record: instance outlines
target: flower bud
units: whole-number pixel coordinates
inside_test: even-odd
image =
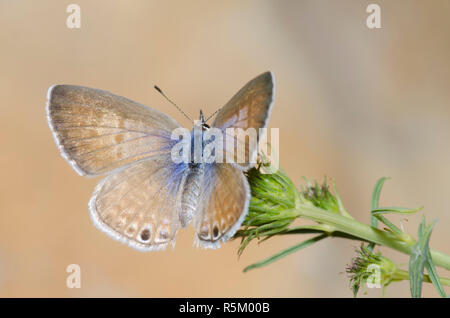
[[[243,228],[236,233],[235,237],[241,237],[242,241],[239,253],[240,254],[252,239],[264,237],[266,239],[287,229],[290,224],[298,217],[298,212],[295,211],[296,203],[299,199],[299,195],[297,190],[291,180],[280,170],[272,174],[265,174],[260,172],[260,165],[245,172],[250,186],[251,196],[248,214],[243,223]]]
[[[374,253],[366,247],[362,245],[360,250],[357,250],[358,256],[352,260],[352,264],[347,267],[346,271],[350,276],[350,282],[355,298],[362,284],[362,287],[366,284],[371,288],[375,287],[378,288],[385,287],[395,280],[395,274],[397,270],[396,264],[387,258],[381,255],[381,253]]]
[[[302,199],[303,203],[310,204],[316,207],[333,212],[340,213],[338,200],[336,196],[332,194],[327,183],[326,177],[321,185],[315,180],[314,185],[308,180],[306,178],[307,185],[302,187],[302,193],[301,191]]]

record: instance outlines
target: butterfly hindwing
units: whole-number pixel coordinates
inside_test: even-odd
[[[205,165],[204,178],[205,181],[202,193],[200,197],[197,213],[194,218],[194,225],[196,228],[196,236],[195,240],[200,247],[209,248],[216,248],[220,246],[220,242],[224,242],[231,238],[240,226],[247,214],[250,195],[250,191],[248,183],[242,171],[235,164],[209,164]]]
[[[92,219],[99,228],[114,238],[126,243],[135,248],[142,250],[156,250],[165,248],[170,243],[174,244],[176,234],[180,226],[179,218],[180,204],[180,197],[185,170],[183,164],[177,165],[170,162],[170,156],[163,155],[142,161],[111,174],[99,183],[92,197],[89,205]]]

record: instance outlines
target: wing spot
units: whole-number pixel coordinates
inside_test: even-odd
[[[200,234],[200,238],[205,239],[205,240],[210,238],[209,231],[209,227],[206,225],[204,225],[201,229]]]
[[[115,226],[117,228],[121,228],[124,224],[125,226],[126,220],[126,219],[122,217],[121,219],[120,217],[120,219],[116,221]]]
[[[140,234],[141,239],[144,241],[148,241],[150,239],[151,233],[149,229],[144,229]]]
[[[159,234],[159,238],[163,240],[167,239],[168,237],[168,232],[165,230],[161,230]]]
[[[219,230],[217,225],[214,225],[213,230],[213,238],[215,239],[217,238],[219,234]]]
[[[124,135],[122,134],[117,134],[114,139],[115,139],[115,142],[119,144],[124,140]]]
[[[169,233],[168,229],[163,226],[160,226],[158,230],[155,238],[155,242],[157,243],[161,243],[166,242],[169,238]]]
[[[129,228],[128,226],[127,233],[127,234],[131,236],[134,232],[135,232],[136,228],[135,226],[130,226]]]

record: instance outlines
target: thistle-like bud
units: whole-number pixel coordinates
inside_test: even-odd
[[[289,177],[280,170],[273,174],[265,174],[261,173],[259,167],[250,169],[247,173],[247,178],[250,185],[253,203],[251,206],[254,209],[258,210],[262,208],[266,211],[269,211],[275,213],[281,213],[285,210],[294,208],[296,203],[295,202],[298,195],[297,190]]]
[[[299,216],[295,210],[296,204],[300,199],[299,194],[292,181],[280,170],[272,174],[265,174],[260,171],[261,166],[259,165],[249,170],[246,174],[251,190],[251,196],[248,215],[243,223],[243,228],[236,233],[235,237],[242,237],[242,242],[238,253],[240,254],[252,239],[264,237],[266,239],[287,229],[290,224]]]
[[[387,258],[381,255],[381,253],[374,253],[368,248],[362,245],[360,250],[357,250],[358,256],[352,260],[352,264],[347,267],[346,271],[350,276],[350,282],[355,298],[361,286],[364,288],[365,283],[370,288],[379,288],[383,287],[383,291],[386,286],[396,279],[397,265]]]
[[[242,241],[239,251],[240,255],[247,245],[254,239],[267,239],[274,235],[285,233],[293,221],[301,215],[300,205],[309,205],[337,213],[342,213],[343,207],[339,195],[331,193],[326,178],[322,184],[316,182],[313,184],[306,179],[306,185],[302,187],[302,191],[298,191],[293,183],[285,173],[280,169],[272,174],[263,173],[264,164],[260,164],[246,172],[251,191],[251,196],[248,215],[243,223],[243,227],[236,233],[235,237],[241,237]]]
[[[313,185],[310,181],[305,178],[306,186],[302,186],[301,197],[302,195],[302,203],[311,204],[316,207],[333,212],[340,213],[340,201],[339,197],[332,194],[327,183],[326,177],[321,185],[316,181],[315,181]]]

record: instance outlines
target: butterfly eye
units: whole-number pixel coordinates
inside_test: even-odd
[[[205,131],[210,129],[210,126],[208,124],[204,123],[202,125],[202,130]]]
[[[149,229],[145,229],[141,232],[140,236],[143,241],[147,241],[151,238],[150,237],[151,234]]]

